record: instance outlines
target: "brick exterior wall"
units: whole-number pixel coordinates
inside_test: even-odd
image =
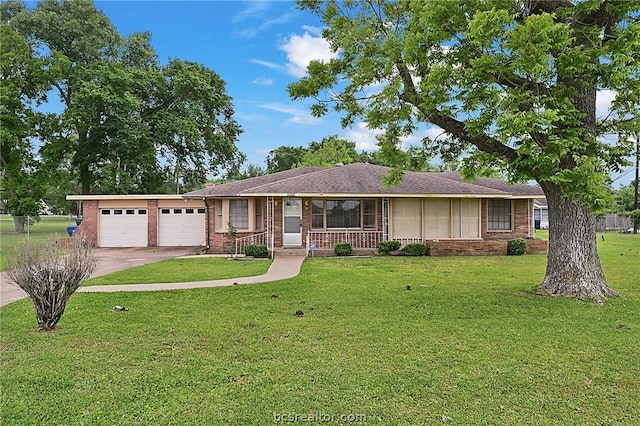
[[[83,219],[82,222],[76,231],[76,233],[83,233],[91,243],[96,246],[98,245],[98,201],[94,200],[86,200],[82,202],[82,215]]]
[[[510,231],[488,232],[487,227],[487,199],[482,199],[481,204],[481,232],[482,240],[451,240],[425,241],[429,252],[434,256],[469,255],[506,255],[506,244],[509,239],[520,237],[527,238],[529,246],[528,253],[547,253],[547,241],[528,239],[533,233],[533,223],[532,214],[529,210],[530,206],[530,200],[513,200],[514,227]],[[226,232],[216,232],[215,226],[217,218],[216,203],[209,201],[208,228],[209,246],[208,253],[228,253],[231,245],[231,240]],[[274,248],[282,248],[282,207],[283,197],[274,197],[273,211],[274,233]],[[312,205],[312,197],[302,197],[302,216],[303,224],[302,233],[303,247],[306,243],[307,232],[311,229]],[[376,208],[376,230],[381,232],[383,227],[382,214],[382,199],[377,199]],[[267,201],[265,197],[263,208],[263,230],[267,230]],[[239,231],[238,237],[250,235],[255,232],[244,233]]]
[[[488,204],[486,199],[481,200],[481,238],[484,240],[506,240],[519,237],[526,238],[532,237],[534,231],[532,213],[529,209],[532,208],[529,199],[513,200],[513,210],[514,220],[513,229],[508,231],[488,231]]]
[[[208,234],[208,247],[207,252],[215,254],[228,254],[232,245],[232,240],[227,233],[225,225],[225,231],[220,231],[216,230],[217,212],[217,203],[214,199],[208,202],[208,214],[206,227]],[[267,203],[266,198],[263,200],[262,219],[262,229],[257,231],[245,232],[237,232],[238,238],[263,232],[267,230]],[[281,197],[278,202],[278,206],[274,206],[275,209],[281,208]],[[277,232],[280,232],[281,226],[276,223],[275,226],[279,226]],[[281,211],[278,219],[274,218],[274,220],[281,220]],[[279,247],[277,241],[275,247]],[[281,241],[281,234],[278,240]],[[279,234],[276,234],[276,240]]]
[[[507,255],[507,246],[508,240],[504,240],[474,241],[448,240],[430,241],[426,241],[427,251],[427,255],[432,256],[457,256],[462,255],[466,256],[481,255]],[[528,248],[527,253],[531,254],[542,253],[547,253],[548,242],[544,240],[539,240],[527,239]]]
[[[228,253],[229,241],[226,234],[216,232],[217,208],[217,204],[215,200],[207,202],[209,203],[209,211],[207,219],[208,239],[208,252],[217,254]]]
[[[148,200],[147,204],[148,232],[148,247],[157,247],[158,243],[158,200]]]
[[[274,197],[273,217],[274,223],[274,247],[278,248],[282,247],[282,224],[283,218],[282,213],[283,205],[283,197]],[[303,245],[304,243],[304,236],[306,231],[303,226]],[[303,206],[303,218],[304,216],[304,208]]]

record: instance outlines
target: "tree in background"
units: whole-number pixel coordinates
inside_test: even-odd
[[[26,216],[38,217],[40,208],[40,201],[44,193],[44,179],[39,170],[39,162],[35,155],[32,139],[38,116],[25,100],[39,100],[43,94],[44,84],[32,75],[42,65],[32,57],[32,46],[5,23],[0,23],[0,167],[0,185],[5,208],[13,217],[16,232],[24,232]],[[11,11],[3,11],[3,17],[9,17]]]
[[[463,168],[469,176],[482,169],[497,168],[512,181],[536,180],[546,194],[550,215],[549,249],[546,275],[539,289],[547,294],[599,300],[616,294],[605,280],[597,251],[595,214],[611,202],[606,183],[609,173],[623,166],[632,148],[625,138],[611,145],[602,141],[602,134],[637,131],[640,90],[638,2],[597,0],[573,2],[568,0],[531,1],[471,0],[462,2],[437,0],[401,1],[331,1],[299,0],[299,6],[321,16],[326,26],[323,36],[340,56],[328,62],[311,61],[307,75],[288,87],[293,99],[313,97],[319,101],[311,108],[315,116],[327,113],[330,107],[345,114],[342,121],[346,127],[361,118],[371,128],[386,131],[380,142],[383,151],[393,152],[402,137],[413,133],[422,124],[429,123],[441,127],[449,137],[437,143],[441,154],[463,158]],[[596,96],[598,90],[610,90],[616,95],[606,120],[596,120]]]
[[[266,170],[259,166],[254,164],[249,163],[249,164],[241,168],[239,167],[233,170],[226,175],[224,179],[221,180],[221,183],[233,181],[237,181],[251,178],[261,176],[267,174]]]
[[[337,135],[333,135],[323,138],[321,142],[311,142],[309,146],[299,162],[299,166],[309,166],[332,167],[338,164],[349,164],[360,161],[360,156],[355,148],[355,143],[353,142],[338,138]]]
[[[270,151],[266,158],[267,169],[267,173],[270,174],[292,169],[297,167],[297,165],[306,152],[306,148],[301,146],[295,147],[285,146],[281,146]]]
[[[109,20],[88,0],[68,1],[44,0],[31,9],[17,6],[19,2],[12,0],[3,8],[12,11],[8,24],[33,44],[32,57],[44,64],[28,76],[47,82],[52,91],[48,93],[49,97],[57,96],[63,107],[62,112],[44,116],[43,123],[37,127],[37,136],[43,144],[41,154],[51,173],[55,164],[67,167],[66,159],[70,159],[71,175],[77,179],[82,193],[105,192],[120,194],[162,191],[166,186],[166,165],[170,166],[177,176],[204,182],[208,173],[231,169],[245,159],[235,145],[242,128],[233,119],[232,99],[225,93],[225,83],[215,72],[195,63],[174,59],[164,66],[159,64],[148,33],[135,33],[126,38],[119,34]]]
[[[620,214],[630,217],[634,225],[636,232],[640,229],[640,209],[636,208],[635,197],[635,182],[633,182],[628,185],[621,187],[615,192],[616,204],[616,208],[614,212]]]
[[[266,160],[267,164],[267,174],[292,169],[297,167],[310,166],[332,167],[338,164],[348,164],[359,162],[388,166],[393,165],[401,165],[403,170],[422,171],[451,170],[451,165],[434,166],[431,162],[434,155],[425,148],[429,142],[425,140],[421,146],[412,145],[404,151],[394,148],[391,153],[378,150],[371,152],[363,151],[359,153],[356,149],[356,143],[344,139],[340,139],[336,134],[324,138],[319,142],[312,141],[306,148],[301,146],[297,147],[281,146],[269,152]]]

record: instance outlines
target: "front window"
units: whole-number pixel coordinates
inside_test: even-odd
[[[253,202],[255,202],[254,206],[255,220],[255,227],[254,225],[255,230],[261,230],[262,228],[263,223],[262,208],[262,201],[261,199],[257,199]]]
[[[488,231],[508,231],[512,230],[512,204],[511,200],[488,199]]]
[[[248,199],[234,199],[229,201],[229,222],[232,227],[236,229],[249,229],[249,218]]]
[[[216,227],[219,231],[224,229],[223,210],[223,205],[222,200],[217,200],[215,209],[216,209],[217,222]]]
[[[312,200],[312,219],[311,223],[312,228],[317,229],[322,229],[325,227],[324,222],[324,200]]]
[[[335,200],[312,200],[311,219],[311,225],[313,229],[338,229],[351,228],[376,229],[376,200]]]
[[[376,225],[376,200],[363,200],[363,228],[368,229],[375,229]]]
[[[327,200],[326,203],[327,228],[360,228],[360,200]]]

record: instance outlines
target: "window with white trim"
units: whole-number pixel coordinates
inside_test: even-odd
[[[261,199],[255,199],[254,202],[254,211],[255,221],[254,226],[255,230],[262,230],[263,226],[263,213],[262,215],[263,200]]]
[[[313,229],[343,229],[347,228],[360,229],[375,229],[377,213],[376,207],[376,200],[372,199],[336,199],[326,200],[316,199],[311,201],[311,224]]]
[[[487,227],[488,231],[510,231],[513,229],[512,224],[513,214],[512,201],[503,199],[489,199],[487,205]]]
[[[324,200],[312,200],[311,224],[313,229],[325,229],[324,220]]]
[[[229,223],[233,228],[242,230],[249,229],[249,208],[248,199],[230,199],[229,202]]]
[[[362,221],[364,229],[376,229],[376,218],[377,214],[376,205],[376,200],[371,199],[367,200],[366,199],[362,201],[363,208],[362,211]]]
[[[216,228],[219,230],[223,230],[224,228],[223,213],[223,204],[222,200],[217,200],[216,203],[216,208],[215,206],[217,220],[216,224]]]

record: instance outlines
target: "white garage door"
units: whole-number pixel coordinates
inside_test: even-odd
[[[158,246],[205,246],[205,226],[206,210],[203,208],[160,208],[158,214]]]
[[[146,247],[148,244],[148,220],[147,209],[137,208],[114,208],[112,209],[100,209],[99,242],[99,247]]]

